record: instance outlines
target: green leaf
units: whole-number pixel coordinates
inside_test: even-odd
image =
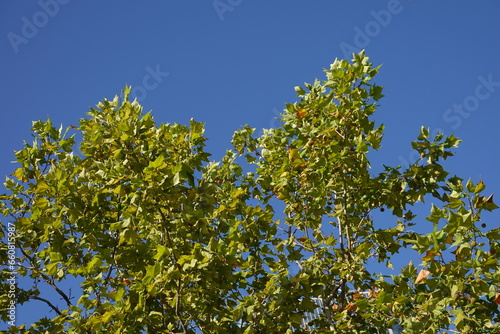
[[[487,211],[492,211],[498,208],[499,208],[493,201],[493,195],[492,193],[484,202],[484,209],[489,210]]]
[[[46,191],[51,189],[51,187],[44,181],[39,181],[36,188],[36,192],[38,193],[42,193],[46,192]]]
[[[125,194],[125,188],[121,186],[123,185],[119,185],[112,191],[115,193],[119,195],[120,196],[126,195]]]
[[[437,207],[433,204],[432,203],[431,210],[431,215],[425,218],[429,221],[433,223],[437,224],[441,218],[445,218],[446,216],[446,215],[445,211],[442,210]]]
[[[102,315],[100,320],[104,323],[110,322],[109,321],[115,314],[115,312],[113,311],[107,311]]]
[[[383,97],[385,96],[382,94],[383,88],[382,86],[377,86],[375,85],[370,87],[370,94],[373,98],[376,102],[377,101]]]
[[[153,258],[153,259],[158,260],[163,257],[163,256],[166,252],[167,251],[167,247],[164,245],[158,245],[157,249],[157,253],[156,254]]]
[[[453,322],[457,327],[459,329],[463,326],[463,322],[467,319],[467,317],[464,312],[460,309],[456,309],[455,311],[454,309],[455,317],[455,318]]]
[[[95,257],[87,264],[87,268],[88,272],[94,272],[95,268],[93,267],[100,267],[102,264],[102,260],[100,258],[96,257]]]
[[[120,121],[122,122],[118,122],[117,126],[119,130],[123,132],[127,132],[129,131],[129,127],[127,123],[124,121]]]
[[[146,268],[146,274],[143,279],[143,283],[147,285],[149,285],[153,279],[157,277],[161,270],[161,267],[159,263],[154,264],[156,265],[148,265]]]
[[[251,325],[247,327],[243,333],[244,334],[252,334],[254,333],[254,329],[252,325]]]
[[[303,88],[299,86],[295,86],[294,89],[297,93],[297,96],[302,96],[306,93],[303,89]]]
[[[55,275],[56,273],[58,268],[57,263],[50,263],[46,265],[47,274],[50,275]]]
[[[486,187],[482,180],[480,180],[477,184],[474,190],[472,191],[477,194],[478,194],[483,191]]]
[[[430,134],[430,129],[423,126],[422,126],[420,130],[420,135],[418,136],[418,140],[424,140],[429,138]]]
[[[466,187],[468,191],[472,193],[473,192],[475,192],[475,187],[471,179],[470,178],[467,182]]]
[[[125,86],[125,87],[122,91],[122,92],[124,96],[124,100],[128,101],[128,98],[131,90],[131,86]]]
[[[180,172],[179,172],[175,174],[173,178],[173,184],[174,186],[180,184],[181,180]]]
[[[61,253],[57,252],[51,252],[49,253],[50,261],[53,262],[59,262],[63,260],[63,257]]]
[[[163,155],[159,155],[154,161],[150,162],[149,167],[150,167],[154,169],[161,167],[163,165],[165,158],[165,156]]]
[[[73,128],[82,134],[66,139],[61,128],[54,128],[50,120],[32,122],[34,142],[15,153],[14,179],[6,178],[6,194],[0,194],[0,211],[7,217],[0,234],[6,242],[0,252],[7,266],[22,263],[16,272],[24,284],[17,287],[16,298],[27,307],[36,307],[34,295],[56,304],[61,314],[40,314],[43,319],[29,327],[41,332],[154,332],[261,333],[326,332],[334,324],[337,332],[364,333],[374,328],[389,328],[398,322],[407,331],[429,333],[454,327],[461,332],[488,332],[496,329],[498,295],[499,229],[487,230],[484,213],[498,208],[492,196],[480,196],[486,185],[450,175],[438,161],[454,155],[449,149],[458,146],[459,138],[439,134],[429,141],[430,129],[422,127],[417,140],[410,143],[421,158],[405,167],[386,166],[382,172],[370,169],[371,150],[380,148],[384,127],[377,124],[377,100],[383,97],[382,88],[373,81],[380,67],[374,67],[363,51],[353,56],[353,61],[337,60],[326,71],[326,79],[295,88],[300,99],[287,104],[276,128],[254,137],[255,129],[247,125],[234,132],[230,147],[219,161],[209,162],[210,153],[206,151],[203,123],[190,120],[188,125],[155,123],[151,112],[144,114],[138,101],[128,102],[130,87],[124,87],[123,98],[105,99]],[[305,313],[313,313],[319,300],[328,301],[311,328],[301,328]],[[430,209],[429,224],[419,223],[415,210]],[[41,281],[58,290],[56,298],[37,286]],[[398,259],[401,273],[391,269],[398,251],[407,257]],[[378,275],[373,274],[373,263],[385,263]],[[424,262],[417,268],[410,259],[419,257]],[[57,302],[59,297],[76,303]],[[78,138],[78,150],[72,148]]]

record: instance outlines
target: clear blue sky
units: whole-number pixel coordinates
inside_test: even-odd
[[[410,141],[415,139],[422,124],[449,134],[454,133],[464,141],[454,157],[445,166],[462,177],[482,178],[490,192],[500,193],[498,171],[500,139],[498,135],[500,116],[500,2],[494,0],[439,2],[427,0],[341,1],[322,0],[308,1],[287,0],[149,1],[46,0],[34,1],[5,1],[0,2],[0,87],[2,120],[0,124],[0,175],[7,175],[13,171],[13,151],[21,148],[23,140],[31,142],[30,129],[32,120],[51,118],[55,124],[76,125],[89,109],[105,97],[111,99],[127,84],[136,87],[134,91],[147,112],[152,109],[157,122],[177,122],[186,124],[190,118],[205,122],[209,141],[208,149],[216,160],[224,153],[234,130],[247,123],[258,129],[276,126],[274,118],[284,107],[284,102],[295,102],[294,86],[324,78],[323,71],[336,58],[350,57],[350,52],[364,49],[375,64],[384,64],[376,82],[386,88],[375,119],[387,126],[383,147],[374,157],[376,164],[398,165],[410,161]]]

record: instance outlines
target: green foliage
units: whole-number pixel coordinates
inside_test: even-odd
[[[44,318],[27,328],[11,327],[11,333],[43,333],[47,332],[96,333],[377,333],[400,323],[407,333],[435,333],[452,328],[461,333],[491,333],[499,331],[499,229],[488,230],[480,215],[497,208],[492,195],[484,195],[485,185],[450,176],[440,163],[452,155],[460,140],[453,136],[431,138],[425,127],[412,145],[422,158],[405,168],[385,166],[383,172],[373,175],[367,153],[380,149],[384,128],[372,119],[383,88],[371,83],[378,71],[361,52],[352,61],[336,60],[326,72],[326,80],[295,88],[300,100],[285,107],[280,128],[265,130],[261,137],[253,137],[254,129],[246,126],[234,133],[232,145],[220,162],[210,162],[205,143],[203,124],[191,120],[189,126],[174,124],[156,124],[151,113],[143,113],[140,104],[128,101],[129,87],[124,90],[123,99],[104,100],[71,130],[55,129],[50,120],[33,122],[34,142],[14,154],[20,166],[5,183],[8,193],[0,196],[3,215],[16,224],[16,243],[21,254],[19,274],[34,280],[33,288],[17,291],[18,304],[45,302],[54,311],[52,319]],[[392,268],[391,260],[409,248],[419,253],[422,261],[417,267],[411,261],[395,275],[376,275],[369,269],[373,260]],[[83,283],[75,298],[59,286],[72,277]],[[430,202],[430,214],[424,221],[411,211],[415,203]],[[37,282],[47,283],[63,301],[51,301],[42,295]],[[416,233],[412,228],[417,222],[431,225],[430,234]],[[306,324],[303,319],[317,308],[322,309],[319,317]],[[68,131],[81,133],[81,144],[76,148],[75,135],[67,136]],[[389,210],[390,218],[377,219],[375,212]],[[7,263],[6,244],[1,245],[0,257]],[[1,305],[9,303],[6,294],[2,292]],[[2,283],[9,273],[2,271]]]

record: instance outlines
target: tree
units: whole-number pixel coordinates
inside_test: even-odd
[[[16,303],[44,303],[54,312],[27,328],[11,326],[11,333],[67,332],[72,333],[380,333],[399,323],[406,333],[438,333],[441,329],[465,333],[499,333],[499,228],[489,229],[481,219],[482,213],[496,209],[492,195],[485,195],[483,182],[466,181],[445,171],[441,162],[452,155],[460,140],[454,136],[430,138],[429,129],[423,128],[412,146],[422,158],[408,166],[386,167],[379,174],[371,171],[367,153],[380,149],[384,128],[372,119],[383,88],[371,83],[378,70],[361,51],[352,61],[336,60],[326,72],[326,80],[295,88],[300,101],[286,105],[279,128],[267,130],[258,138],[248,125],[233,133],[232,146],[219,162],[209,162],[202,123],[191,120],[189,126],[174,124],[156,124],[151,113],[144,113],[137,101],[129,102],[129,88],[125,88],[122,99],[105,100],[75,127],[55,129],[50,120],[33,122],[34,142],[14,154],[20,166],[4,184],[9,193],[1,196],[2,214],[15,224],[15,244],[19,253],[18,275],[33,280],[33,287],[17,290]],[[392,268],[391,260],[410,248],[420,253],[422,263],[409,263],[392,276],[371,273],[370,264],[378,262]],[[81,283],[81,292],[74,297],[60,285],[71,278]],[[424,219],[411,211],[417,203],[430,203],[430,215]],[[432,226],[431,233],[417,233],[415,224]],[[41,294],[42,282],[51,288],[57,296]],[[8,263],[7,243],[1,249],[2,263]],[[8,291],[7,272],[2,272],[2,291]],[[318,316],[306,323],[305,318],[316,310]],[[81,134],[80,146],[75,149],[75,134]],[[8,296],[2,292],[1,303],[8,306]],[[3,236],[9,232],[3,223]]]

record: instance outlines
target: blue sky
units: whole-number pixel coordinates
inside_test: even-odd
[[[2,120],[0,124],[0,175],[7,175],[15,170],[13,151],[21,149],[23,140],[31,142],[30,129],[32,120],[51,118],[55,124],[76,125],[86,112],[105,97],[111,99],[127,84],[134,86],[133,92],[147,111],[153,110],[156,122],[187,123],[191,117],[206,123],[207,149],[217,160],[228,147],[233,131],[246,123],[258,129],[278,126],[275,118],[287,102],[295,102],[294,86],[324,78],[323,70],[336,58],[350,57],[350,52],[365,49],[372,62],[383,65],[375,83],[385,86],[384,95],[374,119],[387,126],[382,149],[373,156],[375,170],[379,164],[396,165],[413,161],[409,143],[417,137],[421,124],[448,134],[454,133],[464,140],[454,157],[445,164],[448,169],[464,178],[483,179],[489,192],[500,193],[498,173],[500,139],[498,135],[500,116],[500,2],[492,0],[441,2],[423,0],[345,1],[317,0],[313,1],[283,0],[149,1],[42,0],[38,1],[1,1],[0,7],[0,87]]]

